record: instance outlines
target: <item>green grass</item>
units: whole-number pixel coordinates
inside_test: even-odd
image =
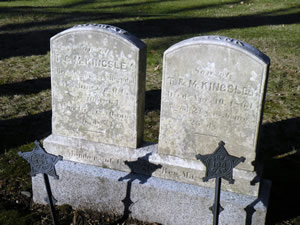
[[[264,177],[273,180],[273,185],[268,220],[268,224],[300,224],[300,208],[297,204],[300,200],[299,194],[300,184],[299,180],[300,164],[300,55],[300,2],[296,0],[246,0],[242,1],[230,0],[101,0],[29,0],[25,1],[7,0],[0,2],[0,183],[1,190],[0,225],[6,216],[13,218],[13,222],[5,224],[28,224],[35,215],[29,210],[24,214],[19,206],[11,203],[21,197],[20,191],[30,189],[29,168],[15,155],[18,150],[31,150],[34,139],[41,140],[51,133],[51,104],[50,81],[49,39],[56,34],[76,24],[89,23],[101,23],[114,25],[129,31],[147,44],[147,63],[145,129],[145,141],[158,141],[162,63],[163,52],[175,43],[188,38],[201,35],[218,35],[227,36],[247,42],[260,50],[270,57],[271,61],[260,147],[260,157],[265,165]]]

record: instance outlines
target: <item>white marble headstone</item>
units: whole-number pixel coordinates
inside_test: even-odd
[[[256,147],[262,116],[269,61],[268,57],[250,45],[234,39],[217,36],[201,36],[180,42],[170,47],[164,54],[160,132],[158,150],[160,154],[171,155],[186,159],[195,159],[195,154],[212,154],[220,141],[224,141],[229,154],[239,157],[244,156],[247,160],[243,163],[239,164],[238,168],[253,171],[252,163],[256,157]]]
[[[108,25],[79,25],[58,34],[51,38],[51,74],[52,96],[52,133],[56,135],[76,138],[108,144],[132,148],[135,148],[141,144],[143,136],[145,76],[146,56],[146,47],[144,43],[122,29]]]

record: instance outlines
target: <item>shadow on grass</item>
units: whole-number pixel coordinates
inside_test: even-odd
[[[0,85],[0,96],[14,95],[33,94],[38,93],[44,90],[51,89],[50,78],[48,77],[45,78],[40,78],[31,80],[27,80],[22,82],[12,83],[8,84]]]
[[[150,38],[171,36],[182,35],[188,35],[197,34],[222,30],[227,29],[233,29],[255,27],[267,25],[289,24],[300,23],[300,13],[293,13],[295,14],[281,15],[254,15],[244,16],[228,17],[216,18],[206,17],[171,19],[152,19],[140,21],[121,22],[115,25],[124,29],[136,35],[140,38]]]
[[[0,34],[0,40],[1,38],[0,47],[0,60],[7,58],[19,56],[41,55],[45,54],[49,51],[50,47],[50,38],[56,34],[62,31],[62,29],[53,29],[51,30],[47,29],[42,30],[27,32],[14,33],[4,34]]]
[[[21,146],[21,145],[33,142],[34,140],[38,140],[47,137],[51,132],[51,111],[48,111],[33,115],[31,115],[20,118],[5,120],[0,121],[0,135],[1,139],[0,144],[0,154],[9,149],[15,147]]]
[[[146,91],[145,96],[145,114],[146,114],[150,111],[160,110],[161,102],[161,90],[149,90],[151,91]]]
[[[255,27],[267,25],[292,24],[300,23],[300,13],[293,13],[282,15],[272,15],[278,11],[241,16],[227,17],[206,17],[184,18],[164,18],[169,14],[163,15],[155,15],[161,17],[148,19],[149,15],[141,15],[133,11],[129,12],[103,13],[95,12],[59,12],[59,13],[47,11],[47,6],[44,11],[42,8],[35,12],[30,10],[25,11],[17,8],[0,9],[0,14],[7,13],[22,13],[30,15],[43,15],[48,17],[53,16],[47,20],[35,22],[12,24],[0,27],[2,31],[8,31],[11,33],[4,33],[0,34],[1,43],[0,44],[0,59],[3,59],[16,56],[24,56],[46,54],[49,49],[49,41],[51,37],[68,27],[72,23],[95,23],[95,21],[99,21],[107,19],[131,19],[131,21],[111,23],[114,25],[126,30],[140,38],[152,38],[182,35],[190,35],[216,31],[226,29]],[[38,30],[19,32],[19,29],[33,28]],[[201,9],[207,7],[215,7],[218,5],[210,5],[206,6],[199,6]],[[45,28],[45,26],[65,27],[60,29],[56,28]],[[290,8],[280,10],[281,13],[289,12]],[[17,31],[15,34],[11,31]],[[182,9],[187,11],[190,9]]]
[[[275,224],[275,223],[286,219],[290,219],[295,217],[300,216],[300,194],[299,196],[300,184],[299,176],[300,170],[300,117],[290,119],[273,123],[265,124],[262,126],[261,151],[261,158],[264,164],[264,172],[263,177],[272,181],[271,193],[267,218],[267,224]]]

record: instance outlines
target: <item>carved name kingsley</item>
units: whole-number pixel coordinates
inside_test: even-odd
[[[78,138],[99,142],[127,147],[135,148],[142,142],[143,134],[143,119],[144,101],[146,48],[145,44],[122,29],[107,25],[79,25],[62,32],[51,38],[51,71],[52,93],[52,105],[53,113],[52,124],[53,134]]]
[[[251,162],[255,160],[258,131],[260,127],[269,62],[269,58],[248,44],[233,39],[217,36],[204,36],[186,40],[176,44],[164,52],[161,118],[160,127],[159,152],[185,158],[194,159],[197,153],[208,154],[212,152],[220,141],[224,141],[230,154],[238,157],[242,156],[246,157],[246,162],[238,166],[248,170],[253,170]]]

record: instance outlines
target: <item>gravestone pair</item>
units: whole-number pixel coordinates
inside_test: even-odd
[[[63,156],[65,160],[82,163],[88,167],[107,168],[116,171],[131,172],[124,162],[133,161],[146,155],[149,162],[161,166],[150,174],[156,179],[163,178],[163,182],[177,182],[178,188],[187,184],[192,188],[202,187],[210,189],[214,187],[214,181],[203,182],[202,179],[205,175],[205,166],[194,157],[198,154],[205,155],[213,153],[220,141],[226,142],[226,148],[230,154],[239,157],[243,156],[247,159],[233,170],[235,185],[230,185],[226,182],[221,188],[229,193],[257,198],[259,191],[259,183],[249,185],[258,176],[253,166],[256,161],[258,136],[261,123],[269,63],[268,57],[248,44],[234,39],[218,36],[201,36],[182,41],[172,46],[164,53],[159,143],[155,144],[143,142],[145,89],[146,47],[144,43],[124,30],[108,25],[79,25],[58,34],[51,39],[51,76],[52,98],[52,134],[44,142],[44,146],[49,153]],[[265,219],[265,210],[259,217]],[[202,217],[211,218],[205,212]]]

